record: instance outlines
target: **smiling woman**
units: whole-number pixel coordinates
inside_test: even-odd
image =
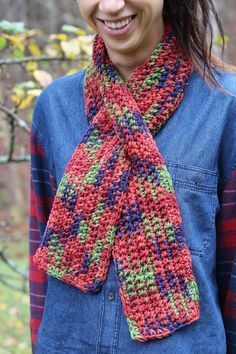
[[[110,58],[120,71],[124,78],[127,79],[135,67],[142,63],[151,53],[155,46],[162,37],[164,29],[163,16],[162,16],[164,0],[134,1],[94,1],[86,2],[82,0],[77,0],[81,14],[87,23],[97,32],[101,35],[104,41]],[[123,25],[122,21],[127,21],[126,26]]]
[[[136,353],[199,354],[203,352],[225,354],[234,352],[236,344],[234,329],[236,320],[233,310],[235,306],[236,222],[235,208],[236,172],[236,120],[236,75],[227,71],[228,66],[211,54],[212,34],[211,11],[222,28],[211,0],[162,0],[77,0],[82,16],[95,32],[92,57],[87,69],[72,76],[58,79],[41,94],[36,103],[31,132],[31,184],[30,253],[31,322],[33,351],[39,354],[50,353],[108,353],[117,354]]]

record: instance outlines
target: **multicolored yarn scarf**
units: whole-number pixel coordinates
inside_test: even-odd
[[[87,70],[85,88],[85,96],[86,110],[89,126],[81,142],[75,150],[67,166],[57,191],[42,242],[34,257],[34,261],[38,268],[57,278],[86,292],[95,292],[100,289],[106,278],[109,264],[112,256],[116,267],[120,288],[120,296],[132,339],[143,341],[168,336],[176,330],[198,319],[200,311],[198,289],[193,273],[191,258],[181,226],[181,216],[170,176],[153,137],[164,125],[181,102],[192,68],[191,64],[183,56],[178,48],[177,41],[170,25],[166,25],[164,36],[149,58],[135,70],[126,85],[108,57],[103,40],[98,34],[95,38],[93,48],[93,58]]]

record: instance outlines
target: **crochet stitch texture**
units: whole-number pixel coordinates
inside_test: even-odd
[[[93,46],[93,57],[86,74],[85,93],[86,110],[89,126],[81,142],[77,147],[67,165],[57,191],[42,242],[34,257],[34,262],[38,268],[57,278],[86,292],[95,292],[99,290],[106,279],[109,263],[113,255],[120,285],[120,296],[131,336],[134,340],[143,341],[168,336],[176,330],[198,319],[200,314],[198,288],[193,274],[191,258],[181,226],[181,216],[170,176],[153,137],[164,125],[183,98],[185,88],[193,67],[180,52],[175,35],[168,23],[161,42],[157,46],[149,58],[135,70],[126,85],[109,58],[102,38],[97,34]]]

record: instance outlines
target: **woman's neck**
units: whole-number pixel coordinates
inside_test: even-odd
[[[127,82],[136,68],[144,63],[147,58],[151,55],[154,49],[161,40],[163,36],[164,32],[164,21],[160,27],[157,36],[153,36],[153,41],[147,45],[144,44],[141,49],[137,52],[138,51],[127,53],[122,53],[114,51],[114,49],[111,53],[108,48],[108,54],[111,60],[119,72],[124,81]]]

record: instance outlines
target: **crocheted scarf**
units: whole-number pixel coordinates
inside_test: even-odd
[[[86,110],[89,126],[67,165],[55,197],[42,242],[34,257],[34,261],[38,268],[57,278],[86,292],[95,292],[100,289],[106,278],[110,261],[113,256],[118,277],[122,304],[132,339],[139,341],[165,337],[200,317],[198,288],[193,274],[191,257],[181,226],[181,217],[171,178],[153,137],[165,124],[182,100],[187,83],[193,67],[179,50],[176,38],[168,24],[162,39],[147,60],[135,70],[126,84],[109,58],[102,38],[97,34],[93,44],[93,56],[86,73],[85,92]]]

